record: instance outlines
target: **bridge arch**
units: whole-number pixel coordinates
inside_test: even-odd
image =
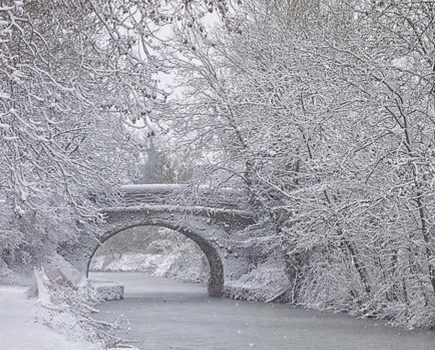
[[[224,289],[224,269],[221,257],[215,245],[208,238],[204,237],[203,233],[190,225],[169,219],[152,217],[143,217],[139,220],[127,221],[118,224],[105,231],[99,238],[99,241],[92,248],[90,254],[88,254],[87,269],[87,273],[88,273],[91,261],[99,247],[110,238],[121,232],[135,227],[146,226],[158,226],[167,228],[176,231],[194,241],[203,252],[205,255],[208,261],[210,269],[210,274],[208,282],[208,295],[214,297],[222,297]]]

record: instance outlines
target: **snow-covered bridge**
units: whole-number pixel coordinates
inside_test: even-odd
[[[173,214],[185,214],[204,217],[210,220],[222,222],[225,226],[243,227],[254,222],[254,217],[253,212],[248,204],[248,199],[244,192],[238,190],[226,188],[222,188],[218,190],[211,190],[205,186],[200,186],[196,188],[191,188],[186,185],[176,184],[148,184],[146,185],[129,185],[121,186],[118,192],[119,196],[114,200],[108,201],[103,198],[99,198],[99,203],[102,208],[102,212],[109,217],[115,212],[163,212]],[[110,206],[113,202],[116,206]]]
[[[115,198],[102,195],[95,196],[95,201],[101,208],[101,212],[105,218],[105,222],[102,226],[102,232],[97,240],[84,233],[80,240],[80,244],[72,258],[76,264],[87,271],[92,257],[100,245],[116,234],[127,229],[140,226],[160,226],[175,230],[193,240],[204,252],[209,262],[210,268],[210,276],[208,289],[210,296],[222,296],[224,289],[225,274],[229,273],[230,267],[241,263],[242,259],[239,253],[235,250],[232,238],[233,234],[256,222],[253,211],[249,207],[247,197],[240,191],[225,188],[218,191],[210,190],[203,186],[193,189],[185,185],[173,184],[154,184],[152,185],[129,185],[121,187],[118,194]]]

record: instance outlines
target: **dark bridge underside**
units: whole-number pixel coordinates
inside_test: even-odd
[[[220,297],[223,295],[224,283],[224,272],[222,260],[216,248],[211,241],[206,238],[202,234],[186,224],[180,222],[164,216],[145,215],[138,218],[134,214],[130,215],[124,212],[112,212],[108,214],[108,222],[114,224],[111,229],[99,238],[100,244],[96,245],[90,254],[87,266],[87,270],[89,270],[90,261],[99,247],[107,240],[120,232],[134,227],[143,226],[159,226],[168,228],[179,232],[194,241],[206,255],[210,268],[210,275],[208,283],[208,295],[215,297]]]

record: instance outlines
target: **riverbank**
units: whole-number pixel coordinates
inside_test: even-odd
[[[120,272],[141,272],[153,277],[165,277],[192,283],[205,283],[209,275],[208,266],[202,260],[201,256],[189,255],[182,251],[172,254],[167,253],[163,254],[132,253],[118,254],[110,256],[97,256],[92,259],[90,270],[95,271]]]
[[[72,324],[70,319],[64,315],[58,313],[56,322],[63,325],[63,331],[69,330],[69,334],[62,333],[62,329],[53,330],[47,326],[46,318],[48,310],[43,308],[35,299],[28,299],[26,296],[27,287],[0,285],[0,321],[1,349],[6,350],[103,350],[99,345],[89,343],[83,339],[79,333],[72,334],[71,330]]]

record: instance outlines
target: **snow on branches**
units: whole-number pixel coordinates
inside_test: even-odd
[[[432,312],[435,302],[434,175],[434,120],[433,57],[435,50],[433,31],[435,9],[432,3],[384,1],[379,3],[368,1],[340,2],[325,0],[315,2],[259,0],[242,7],[246,14],[239,31],[224,35],[219,31],[209,38],[196,37],[195,50],[183,50],[179,74],[187,86],[171,120],[188,152],[196,148],[214,156],[210,166],[199,165],[209,179],[220,169],[222,181],[226,178],[237,179],[251,196],[251,202],[265,218],[274,223],[282,248],[292,285],[294,302],[328,309],[352,311],[366,316],[387,317],[402,325],[430,327],[434,323]],[[187,45],[179,38],[180,51]]]

